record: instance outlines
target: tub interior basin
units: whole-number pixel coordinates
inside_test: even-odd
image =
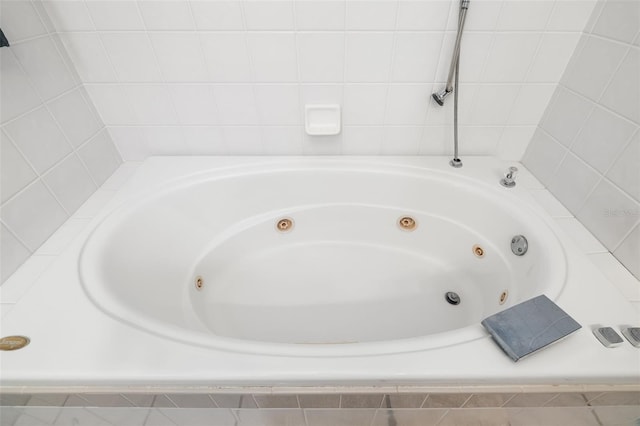
[[[498,309],[502,293],[517,295],[511,284],[514,277],[499,249],[477,234],[452,221],[418,212],[409,212],[375,206],[333,205],[312,207],[290,212],[291,228],[283,233],[276,228],[280,217],[275,216],[229,232],[228,237],[214,246],[194,268],[191,301],[198,316],[214,334],[244,339],[286,343],[345,343],[379,341],[422,336],[459,328],[478,322],[489,312]],[[411,217],[417,226],[412,230],[404,230],[397,222],[404,217]],[[444,296],[453,291],[461,298],[458,305],[449,304]],[[483,254],[480,258],[472,248],[481,242]]]

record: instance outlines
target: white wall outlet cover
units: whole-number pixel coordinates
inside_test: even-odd
[[[321,136],[336,135],[340,133],[341,129],[341,106],[336,104],[337,105],[305,105],[305,130],[308,135],[317,136]]]

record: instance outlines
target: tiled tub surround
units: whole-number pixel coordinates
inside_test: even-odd
[[[0,49],[0,200],[1,254],[0,283],[4,281],[33,253],[43,254],[40,245],[96,191],[121,163],[121,159],[104,125],[92,104],[40,2],[22,1],[1,1],[0,6],[0,26],[11,43],[11,47]]]
[[[78,393],[0,394],[0,418],[4,426],[37,425],[79,425],[186,426],[190,425],[243,426],[248,425],[275,426],[412,426],[487,424],[493,425],[596,426],[631,425],[640,417],[640,390],[617,391],[605,390],[562,391],[558,390],[538,391],[516,388],[500,393],[467,389],[442,389],[411,387],[400,388],[386,387],[382,388],[314,388],[288,389],[283,392],[277,388],[256,388],[249,390],[211,389],[185,393]]]
[[[637,383],[640,352],[627,343],[620,348],[606,349],[591,335],[591,326],[602,323],[616,327],[638,323],[638,314],[581,250],[606,254],[606,250],[587,234],[581,234],[578,222],[551,201],[539,182],[523,168],[518,186],[507,194],[544,216],[543,206],[553,212],[545,220],[558,236],[568,256],[568,280],[557,302],[584,326],[566,340],[518,363],[511,362],[488,337],[446,348],[374,356],[324,357],[265,356],[228,352],[175,342],[127,325],[105,315],[90,302],[78,282],[78,256],[87,236],[107,212],[141,190],[148,195],[150,188],[166,187],[167,179],[223,165],[295,161],[290,159],[192,157],[188,158],[153,158],[140,168],[127,164],[106,183],[107,187],[97,192],[50,244],[59,254],[46,269],[41,264],[31,265],[20,278],[20,270],[1,290],[17,303],[2,318],[2,334],[26,334],[33,340],[24,350],[0,353],[2,385],[28,393],[33,386],[84,386],[84,392],[103,385],[144,386],[277,385],[381,385],[392,383],[396,385],[435,384],[461,385],[484,384],[504,385],[579,384],[619,385]],[[349,159],[382,165],[396,163],[433,168],[452,176],[473,176],[501,188],[497,182],[508,163],[481,157],[469,157],[464,168],[456,171],[447,166],[447,158],[388,158]],[[133,178],[118,192],[111,191],[135,172]],[[34,311],[47,318],[45,323],[32,315]],[[326,161],[348,161],[327,157]],[[97,208],[109,199],[106,207]]]
[[[379,0],[211,1],[207,0],[147,1],[119,0],[109,1],[55,0],[43,2],[90,96],[125,160],[141,160],[150,155],[201,155],[205,154],[256,155],[343,154],[366,155],[444,155],[451,151],[452,101],[442,108],[430,102],[430,94],[445,82],[456,30],[458,0]],[[519,161],[577,43],[595,2],[590,0],[475,0],[470,6],[463,42],[461,64],[461,150],[468,155],[491,155]],[[340,104],[343,108],[343,133],[334,137],[309,137],[303,133],[303,104]]]
[[[542,120],[526,152],[523,162],[557,199],[591,231],[606,248],[638,278],[640,278],[640,77],[640,3],[636,1],[610,1],[599,2]],[[635,290],[636,299],[640,298],[640,287]]]

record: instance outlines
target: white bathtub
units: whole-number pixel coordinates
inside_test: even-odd
[[[247,167],[222,173],[216,171],[183,178],[113,212],[94,230],[83,250],[80,263],[82,285],[93,302],[111,316],[143,329],[175,340],[226,350],[267,354],[308,355],[371,355],[432,348],[484,337],[477,324],[485,317],[515,303],[543,293],[555,299],[565,283],[566,257],[556,236],[540,217],[517,201],[507,189],[436,171],[362,162],[306,160]],[[522,234],[528,238],[530,250],[525,256],[514,256],[509,245],[513,236]],[[400,227],[398,220],[410,216],[417,226],[411,231]],[[458,294],[462,302],[454,306],[444,299],[449,290]],[[290,219],[292,228],[280,232],[276,225],[281,218]],[[198,276],[203,284],[196,288]]]
[[[497,184],[507,164],[491,159],[469,159],[461,170],[450,169],[443,158],[325,158],[154,158],[146,161],[133,177],[3,322],[3,333],[29,335],[33,343],[21,351],[0,354],[2,383],[73,383],[284,384],[424,382],[435,383],[634,383],[640,379],[640,351],[628,345],[614,350],[603,348],[591,334],[593,324],[618,326],[636,321],[632,308],[531,198],[526,188],[538,185],[526,170],[514,190]],[[565,340],[515,365],[504,355],[478,323],[488,315],[539,294],[546,294],[584,326]],[[523,234],[530,245],[527,254],[517,257],[511,250],[511,238]],[[415,229],[403,229],[398,221],[407,216],[415,221]],[[447,291],[459,294],[460,304],[452,305],[444,298]],[[290,220],[287,230],[276,229],[281,218]]]

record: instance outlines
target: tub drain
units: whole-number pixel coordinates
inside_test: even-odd
[[[460,304],[460,298],[458,294],[454,292],[449,292],[445,293],[445,299],[448,303],[452,305],[456,305]]]

